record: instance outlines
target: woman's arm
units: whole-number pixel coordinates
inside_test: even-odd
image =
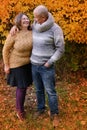
[[[3,48],[2,53],[4,65],[4,69],[5,73],[9,73],[10,71],[9,58],[10,60],[10,52],[13,47],[13,46],[15,42],[14,38],[16,37],[12,36],[11,35],[10,33],[9,35],[8,35]]]

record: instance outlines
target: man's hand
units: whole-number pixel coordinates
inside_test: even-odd
[[[18,33],[19,29],[17,28],[18,27],[14,25],[11,29],[10,32],[11,35],[15,35],[17,31]]]
[[[50,66],[47,62],[43,65],[48,68],[49,66],[50,68]]]

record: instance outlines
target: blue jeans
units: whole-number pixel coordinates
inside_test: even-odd
[[[52,66],[48,68],[43,65],[33,65],[32,63],[32,71],[33,81],[36,88],[37,102],[37,106],[39,111],[45,109],[45,90],[46,90],[48,97],[48,101],[50,109],[51,114],[58,114],[58,99],[56,94],[55,85],[55,71],[54,66]]]

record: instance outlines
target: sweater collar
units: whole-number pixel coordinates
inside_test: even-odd
[[[44,23],[40,24],[34,22],[33,25],[34,29],[39,32],[43,32],[48,30],[52,27],[54,23],[54,19],[51,13],[48,13],[48,18]]]

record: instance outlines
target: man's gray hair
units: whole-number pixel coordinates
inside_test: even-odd
[[[33,13],[35,13],[39,16],[46,17],[48,17],[48,10],[44,5],[40,5],[38,6],[34,9]]]

